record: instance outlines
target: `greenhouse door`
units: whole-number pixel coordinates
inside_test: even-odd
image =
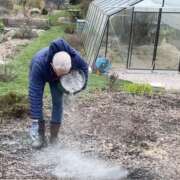
[[[157,49],[157,54],[155,62],[155,69],[164,70],[174,70],[179,71],[180,55],[180,14],[176,12],[177,13],[174,13],[162,12],[161,19],[160,30],[159,37],[159,41]]]
[[[153,60],[154,49],[156,34],[158,19],[158,13],[156,12],[135,12],[133,13],[132,24],[132,29],[130,45],[129,53],[128,66],[129,69],[152,69],[153,67],[152,58]]]

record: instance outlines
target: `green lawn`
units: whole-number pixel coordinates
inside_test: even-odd
[[[51,41],[59,37],[62,37],[64,34],[64,29],[61,27],[52,27],[51,29],[47,31],[42,34],[36,39],[31,42],[28,46],[22,49],[21,53],[17,55],[13,61],[13,67],[17,76],[17,77],[14,81],[8,82],[0,82],[0,95],[2,95],[12,91],[15,92],[23,94],[27,94],[28,80],[29,62],[30,64],[31,59],[36,52],[42,48],[48,46]]]

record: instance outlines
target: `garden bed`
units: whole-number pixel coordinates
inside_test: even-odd
[[[180,98],[179,94],[172,94],[168,93],[163,95],[143,96],[138,96],[120,92],[99,92],[82,97],[77,99],[76,103],[66,106],[64,116],[64,121],[61,129],[59,141],[61,146],[65,147],[71,151],[79,149],[79,153],[92,158],[97,157],[107,162],[112,162],[128,170],[128,177],[123,179],[159,180],[180,179],[180,157],[179,153],[180,149]],[[58,164],[52,164],[53,161],[47,161],[46,164],[35,166],[33,156],[39,153],[31,149],[28,136],[28,128],[31,122],[27,119],[15,119],[7,124],[6,123],[0,124],[0,177],[6,179],[14,178],[19,179],[63,179],[60,174],[55,177],[54,170]],[[46,114],[46,118],[49,119],[51,114],[49,109],[51,101],[48,98],[45,104]],[[55,157],[61,158],[60,150],[54,148],[56,152]],[[72,159],[72,164],[74,168],[77,164],[76,159]],[[83,175],[83,170],[78,172],[78,176]],[[64,179],[71,178],[71,174]],[[59,173],[62,167],[59,167]],[[99,171],[98,168],[93,171]],[[66,155],[63,153],[62,158]],[[52,155],[50,150],[49,155]],[[49,156],[44,156],[45,159]]]

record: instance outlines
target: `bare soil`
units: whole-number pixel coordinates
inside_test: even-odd
[[[72,106],[66,106],[64,114],[64,119],[60,134],[59,141],[67,146],[72,148],[77,147],[81,150],[81,153],[89,155],[97,154],[99,158],[117,163],[128,170],[129,174],[126,180],[136,179],[141,180],[180,180],[180,98],[179,94],[170,94],[147,96],[134,96],[129,94],[118,92],[102,92],[91,95],[85,97],[77,98],[75,102]],[[31,163],[32,155],[37,152],[31,149],[28,136],[28,128],[30,124],[29,120],[23,119],[10,119],[0,124],[0,179],[59,179],[48,172],[48,167],[36,167]],[[46,115],[48,118],[50,114],[49,103],[45,103]]]

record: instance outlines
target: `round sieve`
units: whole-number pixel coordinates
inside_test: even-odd
[[[61,85],[65,92],[72,93],[72,94],[81,91],[84,86],[86,81],[84,73],[81,71],[75,70],[71,70],[71,72],[61,77],[60,80]]]

